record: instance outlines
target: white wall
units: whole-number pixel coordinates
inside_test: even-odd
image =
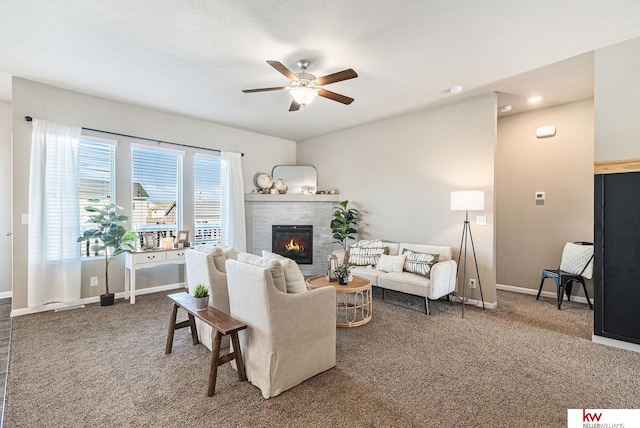
[[[595,109],[595,161],[620,160],[640,158],[640,109],[639,105],[640,95],[640,37],[632,40],[604,48],[595,51],[595,85],[594,89]]]
[[[594,126],[593,99],[539,110],[498,118],[498,144],[496,172],[496,188],[497,280],[498,284],[538,290],[542,269],[558,267],[564,243],[570,241],[593,241],[593,172]],[[556,125],[557,136],[543,139],[536,138],[536,127]],[[544,191],[547,197],[543,204],[534,200],[534,192]],[[556,288],[554,281],[547,280],[544,291],[555,292]],[[584,295],[583,291],[574,287],[574,294]],[[592,285],[588,285],[589,297],[593,298]]]
[[[465,213],[450,211],[450,192],[455,190],[474,189],[486,191],[486,210],[476,215],[487,215],[487,226],[471,225],[477,252],[485,301],[495,303],[494,211],[494,162],[496,138],[496,96],[492,93],[442,107],[405,115],[303,141],[298,143],[297,161],[299,165],[314,165],[317,169],[320,189],[335,188],[358,209],[362,212],[362,222],[359,227],[361,237],[374,238],[397,242],[407,242],[451,246],[458,252]]]
[[[12,237],[5,234],[12,231],[11,220],[11,104],[0,101],[0,200],[4,202],[0,205],[0,297],[10,297],[11,289],[11,249]]]
[[[240,130],[204,121],[151,110],[66,90],[18,78],[13,78],[13,116],[12,123],[14,139],[13,178],[13,216],[15,227],[14,231],[13,268],[13,308],[18,309],[27,307],[27,226],[20,223],[21,213],[28,213],[28,185],[31,132],[32,126],[23,119],[25,115],[83,127],[92,128],[191,145],[245,153],[242,162],[245,190],[249,192],[253,185],[253,175],[260,171],[270,171],[274,164],[295,164],[296,146],[294,142]],[[137,140],[115,137],[119,141],[116,164],[116,198],[126,213],[130,212],[130,180],[129,143]],[[152,284],[181,282],[183,278],[180,270],[170,267],[165,269],[141,271],[138,277],[137,288]],[[103,293],[103,287],[90,288],[87,284],[90,276],[103,277],[103,262],[84,261],[82,272],[82,297],[94,296]],[[110,269],[110,288],[115,292],[124,291],[124,260],[121,256]],[[193,189],[192,181],[184,180],[184,206],[189,207],[193,201],[190,197]],[[193,210],[185,209],[185,229],[192,229]],[[189,161],[185,158],[185,171],[190,171]]]

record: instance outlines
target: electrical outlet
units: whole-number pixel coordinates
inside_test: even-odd
[[[98,277],[96,276],[90,278],[90,284],[92,287],[97,286],[98,286]]]
[[[474,289],[476,288],[476,279],[469,279],[469,288]]]

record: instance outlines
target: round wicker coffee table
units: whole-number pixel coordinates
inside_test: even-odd
[[[326,281],[326,275],[319,275],[308,278],[306,282],[309,289],[331,286],[335,287],[336,291],[336,327],[355,327],[365,324],[371,320],[372,314],[372,290],[370,281],[365,278],[353,275],[353,280],[346,285],[339,285],[337,281],[333,282]]]

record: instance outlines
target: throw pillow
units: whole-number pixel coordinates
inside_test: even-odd
[[[593,271],[593,265],[594,245],[582,245],[569,242],[565,244],[562,255],[560,270],[576,275],[581,275],[589,280],[592,277]]]
[[[345,254],[344,264],[355,266],[373,266],[377,265],[380,255],[384,254],[388,254],[389,248],[387,247],[350,247]]]
[[[278,290],[285,293],[287,292],[286,283],[284,275],[284,270],[281,264],[276,260],[264,258],[253,254],[245,253],[240,253],[238,256],[238,261],[244,263],[265,268],[270,270],[274,284]]]
[[[221,243],[220,243],[216,245],[221,248],[223,251],[227,259],[232,259],[237,260],[238,256],[241,252],[235,248],[236,247],[226,245]]]
[[[404,269],[409,272],[424,276],[430,278],[431,269],[439,260],[439,254],[420,253],[406,249],[402,252],[406,257]]]
[[[376,266],[376,269],[386,272],[402,272],[406,259],[406,255],[404,254],[396,256],[392,256],[383,254],[380,257]]]
[[[284,257],[278,254],[263,250],[262,255],[263,257],[279,261],[282,266],[284,271],[287,293],[298,293],[307,291],[306,282],[303,275],[300,270],[299,267],[295,261],[289,258]]]
[[[354,245],[352,246],[355,247],[366,248],[370,248],[383,247],[383,244],[381,240],[377,239],[372,239],[374,240],[361,240]]]

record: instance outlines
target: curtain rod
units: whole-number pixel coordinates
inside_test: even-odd
[[[82,130],[91,131],[107,134],[114,135],[131,138],[155,142],[159,144],[167,144],[196,149],[206,150],[218,152],[220,153],[222,151],[219,149],[215,149],[203,147],[188,145],[166,141],[131,135],[102,130],[90,128],[82,127]],[[30,122],[33,120],[31,116],[24,116],[25,121]],[[241,156],[244,156],[244,153],[241,153]]]

